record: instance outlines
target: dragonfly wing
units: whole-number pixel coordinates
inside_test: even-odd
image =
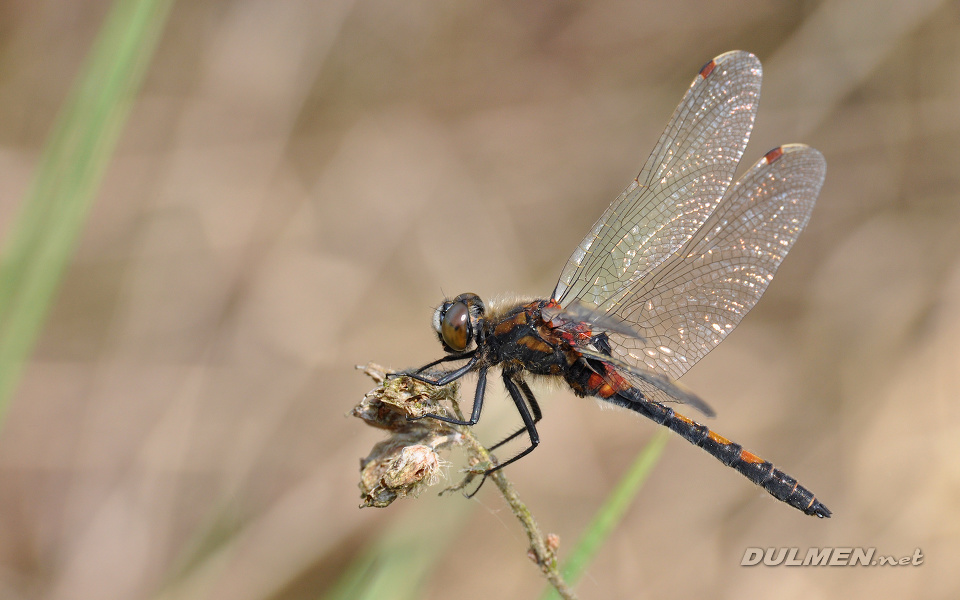
[[[576,348],[584,357],[601,361],[608,363],[616,368],[618,373],[640,390],[647,399],[661,403],[668,402],[677,402],[692,406],[702,413],[708,416],[715,416],[713,409],[697,395],[680,384],[661,373],[645,368],[641,365],[627,363],[618,359],[584,347]]]
[[[808,221],[825,177],[826,164],[821,152],[801,144],[790,144],[774,149],[752,167],[729,191],[715,211],[692,239],[639,282],[635,282],[626,299],[611,312],[626,322],[634,325],[644,338],[610,333],[613,354],[628,363],[640,363],[676,379],[721,342],[761,297],[782,261]]]
[[[552,323],[555,327],[577,329],[586,325],[593,334],[602,332],[615,333],[630,337],[642,337],[632,326],[613,314],[606,314],[598,311],[596,307],[586,305],[576,300],[562,307],[551,305],[542,309],[542,315],[544,319]]]
[[[639,175],[606,210],[566,263],[552,297],[564,306],[575,298],[604,312],[621,300],[629,288],[689,240],[713,211],[729,186],[748,141],[758,107],[761,79],[761,66],[757,58],[748,52],[736,51],[720,55],[701,69],[684,96]]]

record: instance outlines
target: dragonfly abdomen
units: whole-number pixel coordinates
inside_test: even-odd
[[[818,500],[812,492],[798,483],[796,479],[776,468],[773,464],[746,450],[741,446],[717,434],[704,425],[690,419],[659,403],[647,400],[638,390],[632,389],[619,392],[606,400],[635,411],[668,428],[716,458],[725,465],[735,469],[755,484],[763,488],[774,497],[808,514],[823,518],[831,516],[831,511]]]

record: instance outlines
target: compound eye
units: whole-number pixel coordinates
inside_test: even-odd
[[[470,318],[468,306],[461,302],[455,302],[445,311],[441,323],[441,334],[445,343],[453,350],[458,352],[464,351],[471,337],[470,330]]]

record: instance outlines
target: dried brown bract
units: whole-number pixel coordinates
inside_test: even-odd
[[[417,495],[424,489],[438,482],[443,462],[436,452],[450,446],[462,446],[466,452],[468,466],[464,480],[447,490],[460,490],[497,463],[467,427],[453,425],[431,418],[410,421],[428,413],[449,415],[464,420],[458,406],[459,384],[455,382],[443,387],[432,386],[404,376],[386,378],[387,371],[379,365],[370,363],[359,368],[380,385],[367,394],[351,413],[371,426],[390,431],[390,437],[375,445],[370,454],[361,461],[361,507],[386,507],[398,498]],[[543,536],[531,513],[500,470],[489,474],[523,528],[529,540],[529,555],[547,579],[565,600],[577,598],[559,572],[557,557],[559,538],[554,535]]]
[[[370,454],[361,461],[361,507],[386,507],[398,498],[417,495],[425,488],[439,482],[441,467],[445,465],[436,451],[462,442],[461,434],[454,427],[434,419],[411,420],[429,413],[447,414],[457,398],[459,384],[455,383],[442,387],[431,386],[407,377],[386,378],[386,370],[378,365],[371,363],[360,368],[381,385],[365,395],[364,399],[350,413],[363,420],[370,426],[391,431],[390,437],[374,446]]]

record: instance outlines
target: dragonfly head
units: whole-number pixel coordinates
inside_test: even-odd
[[[446,352],[455,353],[465,352],[477,343],[475,332],[479,331],[479,320],[483,317],[485,308],[482,301],[477,295],[470,293],[464,293],[451,300],[446,300],[436,309],[433,319],[433,325]]]

